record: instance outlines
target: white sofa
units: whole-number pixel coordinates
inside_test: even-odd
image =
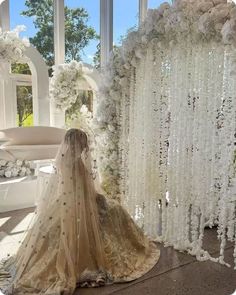
[[[33,161],[32,165],[36,168],[34,176],[10,178],[0,178],[0,212],[4,212],[35,206],[39,192],[38,189],[37,172],[40,167],[48,163],[55,158],[59,146],[65,134],[66,130],[53,127],[33,126],[35,127],[22,127],[0,130],[0,159],[13,161],[17,159]]]
[[[51,159],[55,158],[58,148],[65,134],[66,130],[60,128],[44,126],[33,126],[31,127],[19,127],[0,130],[0,159],[9,160],[21,159],[22,160],[38,160]]]

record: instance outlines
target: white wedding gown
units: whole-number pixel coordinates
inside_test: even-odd
[[[123,282],[133,280],[141,276],[152,268],[159,259],[160,253],[155,244],[149,240],[135,224],[128,214],[119,203],[108,199],[96,192],[92,172],[87,142],[87,137],[85,133],[77,129],[72,129],[67,132],[56,159],[56,172],[51,178],[42,195],[41,201],[35,213],[35,219],[33,224],[16,255],[3,262],[0,271],[0,288],[4,294],[48,294],[52,295],[67,294],[72,294],[77,286],[97,286],[117,282]]]

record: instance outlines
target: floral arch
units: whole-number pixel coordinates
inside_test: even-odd
[[[91,65],[73,60],[69,63],[65,64],[61,64],[53,67],[53,76],[51,80],[50,87],[50,96],[51,100],[55,102],[57,108],[59,109],[66,110],[74,103],[78,96],[78,92],[81,90],[91,90],[97,93],[98,91],[98,86],[100,83],[100,77],[98,72]],[[97,101],[95,98],[94,103],[94,107],[96,110]]]
[[[210,259],[224,263],[224,250],[227,239],[236,243],[236,170],[235,166],[236,118],[236,47],[236,7],[234,3],[229,3],[225,0],[193,1],[178,0],[172,5],[165,3],[155,10],[149,10],[146,20],[138,30],[129,33],[123,44],[112,56],[109,67],[106,71],[100,91],[100,102],[96,117],[100,132],[99,140],[101,173],[104,187],[113,198],[119,196],[139,225],[159,240],[180,250],[186,250],[201,260]],[[216,226],[221,245],[220,257],[213,259],[203,247],[204,228]]]
[[[91,117],[92,119],[92,113],[95,113],[97,108],[98,103],[97,96],[98,90],[98,86],[100,83],[100,76],[97,70],[90,65],[73,60],[69,63],[65,64],[61,64],[53,67],[53,76],[50,81],[50,91],[51,109],[54,110],[54,115],[52,118],[51,125],[56,126],[65,126],[65,115],[66,111],[72,107],[75,102],[82,108],[78,113],[73,115],[73,119],[71,123],[70,122],[70,127],[81,127],[80,124],[81,124],[80,119],[86,119],[87,123],[83,122],[84,128],[85,128],[92,124]],[[83,103],[79,94],[84,90],[92,92],[92,109],[90,112],[88,109]],[[78,118],[78,114],[80,118]]]

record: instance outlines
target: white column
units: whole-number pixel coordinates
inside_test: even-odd
[[[55,61],[55,65],[58,65],[65,62],[65,17],[64,0],[54,0],[54,47]],[[60,110],[56,108],[55,103],[51,102],[50,105],[50,125],[52,126],[59,127],[63,127],[65,124],[65,112]]]
[[[48,68],[39,52],[32,46],[31,46],[26,49],[25,55],[30,59],[29,65],[32,75],[32,82],[33,104],[33,111],[34,125],[45,126],[50,125],[50,113],[49,90],[49,85]]]
[[[145,20],[147,13],[148,4],[148,0],[139,0],[139,25]]]
[[[0,70],[2,74],[0,78],[0,129],[2,129],[15,126],[16,122],[16,115],[15,117],[12,111],[16,109],[12,106],[15,104],[14,98],[15,99],[12,95],[13,94],[12,89],[11,81],[9,79],[9,71],[10,71],[9,67],[10,67],[8,63],[2,63],[0,67]],[[10,26],[9,5],[9,0],[4,0],[0,5],[0,28],[4,31],[6,31],[10,30]]]
[[[10,30],[10,25],[9,8],[9,0],[7,0],[3,1],[0,5],[0,27],[1,27],[3,31],[7,31]]]
[[[64,4],[64,0],[54,0],[54,47],[55,61],[55,65],[57,65],[65,62],[65,17]]]
[[[113,47],[113,0],[100,0],[100,41],[101,49],[100,56],[101,68],[102,68],[106,65],[109,59],[110,53],[112,51]]]
[[[16,118],[17,110],[17,103],[15,87],[16,87],[15,83],[10,78],[4,79],[3,80],[1,76],[0,81],[0,129],[15,127],[17,122],[17,116]]]

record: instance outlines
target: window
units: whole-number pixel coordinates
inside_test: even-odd
[[[93,111],[93,92],[90,90],[81,90],[77,99],[77,100],[70,108],[66,110],[66,115],[65,113],[66,119],[66,123],[69,124],[73,119],[78,117],[81,106],[81,105],[85,105],[88,109],[89,113]]]
[[[120,45],[122,40],[127,34],[128,31],[132,29],[137,28],[139,20],[138,21],[139,15],[139,4],[138,0],[114,0],[113,7],[114,14],[113,23],[113,33],[114,45]]]
[[[72,57],[68,54],[69,59],[81,60],[86,63],[94,65],[98,65],[99,61],[99,48],[100,40],[99,42],[100,19],[100,0],[82,0],[78,1],[74,0],[66,0],[65,4],[69,9],[73,9],[75,14],[73,18],[69,17],[72,15],[69,13],[67,14],[66,21],[66,26],[73,21],[73,26],[79,28],[74,31],[70,31],[68,26],[68,32],[66,35],[66,51],[69,53],[73,52],[77,52],[77,56]],[[77,16],[76,21],[75,16]],[[75,12],[77,9],[77,13]]]
[[[11,29],[13,29],[17,26],[19,25],[23,25],[26,26],[26,31],[21,33],[21,36],[31,37],[35,35],[36,31],[36,30],[33,24],[33,18],[26,17],[21,15],[22,11],[26,10],[25,1],[26,0],[21,0],[13,1],[15,0],[11,0],[9,1],[10,17],[10,25]]]
[[[33,104],[32,91],[31,72],[28,64],[16,63],[11,65],[11,78],[16,91],[15,95],[16,99],[16,109],[17,113],[16,118],[16,125],[19,126],[32,126],[33,124]]]
[[[17,126],[32,126],[33,124],[33,110],[32,91],[32,86],[17,85],[16,87],[17,107]]]

